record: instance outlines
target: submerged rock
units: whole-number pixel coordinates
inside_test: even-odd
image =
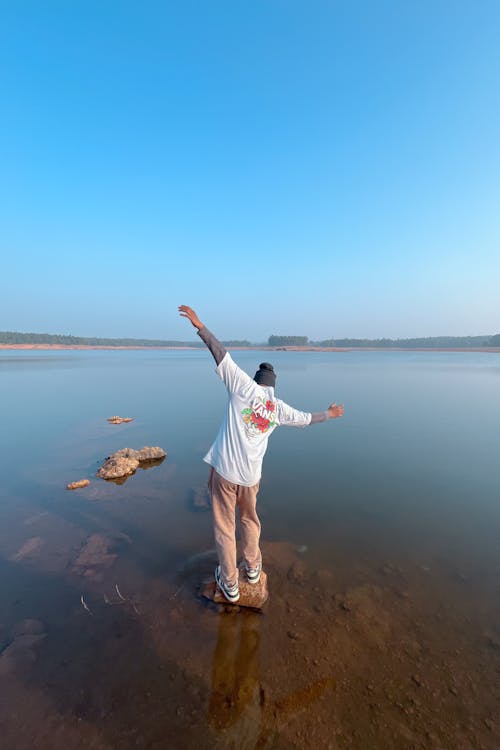
[[[37,555],[44,543],[44,541],[41,537],[33,537],[27,540],[16,553],[9,558],[12,562],[17,562]]]
[[[4,676],[24,669],[34,662],[35,662],[37,657],[35,648],[45,637],[45,626],[41,621],[29,619],[18,622],[12,631],[10,641],[0,654],[0,675]]]
[[[129,448],[125,448],[117,451],[107,458],[96,474],[97,477],[104,479],[116,479],[127,476],[134,473],[141,463],[164,460],[166,452],[158,446],[154,447],[145,446],[140,450],[136,450]]]
[[[86,487],[90,484],[90,480],[86,479],[82,479],[82,480],[75,481],[68,484],[67,487],[68,490],[73,490]]]
[[[124,534],[107,535],[96,533],[87,538],[85,543],[71,563],[71,572],[88,577],[95,575],[95,568],[101,569],[111,567],[117,558],[117,549],[123,542],[130,543],[130,539]]]

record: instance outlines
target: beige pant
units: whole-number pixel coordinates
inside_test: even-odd
[[[261,563],[261,555],[259,544],[261,525],[256,512],[256,505],[259,483],[250,487],[239,485],[228,481],[221,476],[212,467],[209,479],[209,487],[212,500],[215,542],[221,569],[222,578],[228,586],[234,585],[238,579],[236,544],[236,506],[238,507],[241,533],[243,561],[248,568],[253,568]]]

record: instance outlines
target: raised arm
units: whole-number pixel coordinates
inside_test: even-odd
[[[212,354],[215,360],[217,366],[221,363],[227,351],[223,345],[209,330],[200,320],[193,309],[185,305],[182,305],[178,307],[180,315],[189,319],[192,324],[197,330],[197,332],[200,337]]]

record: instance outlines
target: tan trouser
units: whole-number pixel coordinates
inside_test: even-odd
[[[261,555],[259,543],[261,525],[256,512],[256,505],[259,483],[250,487],[239,485],[228,481],[221,476],[212,467],[209,479],[209,487],[212,500],[215,542],[223,580],[228,586],[232,586],[238,579],[235,530],[236,525],[235,512],[238,506],[242,544],[242,552],[245,565],[249,568],[253,568],[261,563]]]

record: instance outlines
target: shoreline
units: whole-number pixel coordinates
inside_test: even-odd
[[[482,347],[318,347],[310,346],[300,347],[296,346],[282,347],[259,346],[235,347],[228,346],[228,350],[239,351],[277,351],[300,352],[351,352],[362,351],[433,352],[465,352],[500,353],[500,347],[492,347],[488,346]],[[107,346],[85,345],[47,344],[0,344],[0,351],[14,350],[25,351],[79,350],[114,351],[170,350],[175,351],[202,351],[205,347],[193,346]]]

